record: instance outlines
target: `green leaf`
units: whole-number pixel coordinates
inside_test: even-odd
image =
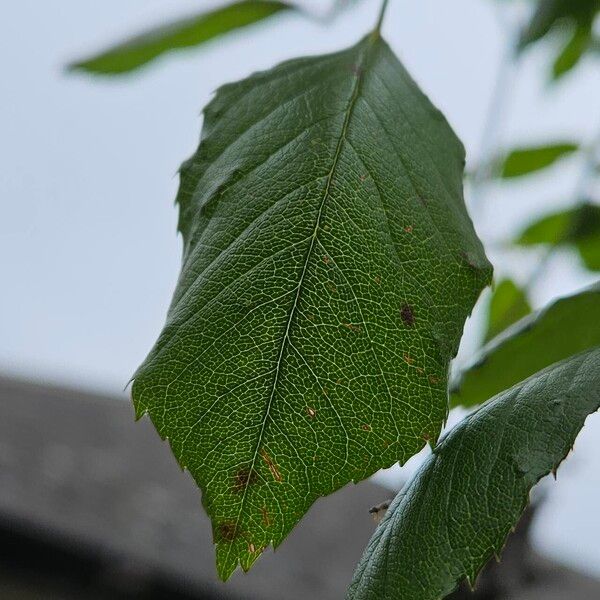
[[[504,392],[465,419],[446,436],[414,477],[394,500],[372,538],[355,573],[347,598],[354,600],[439,600],[451,592],[464,577],[473,585],[480,570],[494,554],[499,554],[511,529],[515,526],[527,504],[530,490],[544,476],[557,469],[571,449],[588,415],[600,408],[600,348],[596,348],[550,367]]]
[[[499,392],[553,363],[600,344],[600,282],[574,295],[560,299],[536,313],[524,318],[487,344],[480,352],[471,366],[464,371],[452,387],[451,404],[470,407],[482,403]]]
[[[150,62],[166,52],[197,46],[224,34],[260,21],[282,11],[290,10],[294,7],[288,3],[275,0],[242,0],[214,10],[193,15],[147,31],[120,43],[96,55],[69,65],[70,70],[80,70],[96,74],[108,75],[123,74],[133,71]]]
[[[556,27],[562,24],[570,24],[575,27],[593,23],[594,17],[600,9],[600,0],[538,0],[536,8],[529,23],[524,29],[520,38],[519,46],[521,50],[529,45],[540,40]]]
[[[509,153],[505,159],[502,167],[501,174],[502,178],[511,178],[523,176],[541,170],[550,166],[560,159],[578,150],[578,145],[574,143],[557,143],[549,145],[519,148]]]
[[[589,203],[583,203],[574,208],[554,213],[546,216],[528,226],[520,235],[515,243],[524,246],[544,244],[554,246],[572,246],[577,250],[584,264],[588,269],[596,271],[600,270],[600,206]]]
[[[205,507],[212,520],[219,574],[226,579],[239,563],[247,570],[266,546],[279,544],[316,499],[417,453],[428,439],[436,439],[447,413],[447,368],[458,347],[464,322],[481,290],[489,281],[492,272],[465,209],[462,192],[464,149],[439,111],[431,105],[381,38],[372,34],[350,49],[332,55],[298,59],[220,89],[206,110],[201,144],[196,154],[182,167],[178,200],[184,245],[182,270],[163,333],[135,377],[132,394],[138,416],[148,413],[162,437],[168,438],[178,462],[189,470],[201,488]]]
[[[521,233],[514,243],[520,245],[526,246],[543,244],[556,245],[562,244],[569,236],[569,231],[571,230],[574,214],[574,209],[571,209],[547,215],[527,226]]]
[[[496,285],[490,300],[487,329],[484,339],[486,342],[523,317],[530,313],[531,309],[525,292],[521,289],[510,279],[504,279]]]
[[[521,49],[543,38],[555,25],[560,20],[569,17],[570,8],[568,4],[573,4],[573,0],[537,0],[536,7],[529,22],[522,32],[520,38],[519,45]]]
[[[558,79],[575,67],[591,44],[591,37],[592,33],[591,22],[575,27],[569,40],[557,57],[553,65],[553,79]]]

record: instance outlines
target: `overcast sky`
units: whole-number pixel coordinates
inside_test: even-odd
[[[119,0],[97,3],[63,0],[59,3],[24,0],[6,3],[0,25],[0,64],[4,77],[0,107],[0,282],[0,372],[118,393],[151,347],[162,325],[179,268],[181,241],[175,234],[176,214],[173,203],[177,185],[176,169],[196,148],[201,124],[200,111],[218,86],[297,55],[329,52],[354,43],[374,22],[379,3],[366,0],[327,27],[290,14],[205,48],[169,56],[134,77],[107,80],[64,74],[63,64],[133,31],[197,9],[198,0]],[[391,1],[383,33],[422,87],[447,116],[468,149],[468,165],[476,165],[485,116],[505,44],[505,32],[499,25],[493,0]],[[548,85],[549,46],[533,48],[510,81],[506,117],[498,115],[500,140],[503,145],[572,139],[585,143],[600,125],[598,64],[588,60],[559,86]],[[577,444],[577,453],[560,472],[536,529],[536,539],[543,551],[600,575],[600,451],[596,450],[600,419],[593,416]],[[511,236],[532,215],[570,204],[580,165],[573,157],[550,174],[491,188],[474,215],[478,232],[488,244],[499,274],[511,273],[523,282],[535,265],[536,256],[502,256],[493,251],[493,245]],[[570,292],[592,280],[567,253],[552,261],[552,277],[533,291],[537,307],[558,294]],[[467,357],[475,342],[476,318],[462,354]]]

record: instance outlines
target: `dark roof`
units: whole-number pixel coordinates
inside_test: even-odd
[[[327,498],[320,499],[275,553],[269,549],[248,574],[236,573],[226,585],[216,580],[211,528],[200,504],[200,494],[188,473],[183,473],[146,418],[135,424],[132,409],[126,397],[114,398],[0,377],[0,547],[12,548],[0,556],[0,598],[42,598],[39,589],[28,596],[23,588],[11,597],[5,589],[16,589],[15,576],[6,564],[15,564],[19,546],[25,544],[23,554],[31,560],[32,547],[44,555],[36,568],[49,574],[64,564],[71,578],[90,572],[93,565],[101,563],[105,579],[140,587],[158,581],[172,591],[145,597],[174,599],[174,589],[190,594],[186,598],[228,598],[292,600],[310,598],[325,600],[342,598],[355,566],[375,526],[367,510],[392,495],[387,490],[369,482],[349,486]],[[528,548],[526,522],[509,541],[502,565],[491,566],[481,580],[478,598],[525,600],[589,600],[600,597],[600,583],[538,558]],[[65,594],[55,595],[44,592],[44,598],[82,598],[81,593]],[[472,597],[463,590],[454,598]],[[101,598],[117,598],[114,593]],[[31,584],[30,577],[20,577]]]
[[[110,398],[77,391],[43,386],[0,378],[0,514],[2,519],[34,527],[40,535],[59,537],[73,544],[125,560],[180,582],[185,586],[246,599],[340,599],[349,582],[353,569],[375,526],[367,509],[392,495],[388,491],[368,482],[350,486],[316,503],[301,524],[275,552],[269,549],[248,574],[236,573],[227,584],[219,582],[215,573],[211,528],[200,502],[200,494],[188,473],[180,470],[167,445],[160,440],[147,418],[135,423],[132,408],[125,398]]]

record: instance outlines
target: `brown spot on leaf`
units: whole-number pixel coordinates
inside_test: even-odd
[[[407,233],[412,233],[413,231],[413,227],[410,225],[404,227],[404,231]]]
[[[428,380],[431,385],[436,385],[440,383],[441,379],[435,375],[431,374],[428,376]]]
[[[234,541],[238,536],[239,532],[235,522],[231,521],[226,521],[219,524],[216,529],[216,534],[217,542],[221,541],[230,542]]]
[[[375,506],[373,506],[369,509],[369,513],[372,514],[374,519],[378,522],[382,519],[390,505],[392,500],[387,500]]]
[[[252,485],[257,482],[258,476],[255,470],[251,469],[247,467],[242,467],[234,473],[233,490],[236,493],[241,493],[245,491],[248,486]]]
[[[262,520],[263,524],[267,527],[269,527],[272,523],[270,515],[266,506],[263,506],[261,509]]]
[[[401,307],[400,314],[401,318],[404,324],[408,327],[412,327],[415,322],[415,318],[414,311],[411,305],[406,303]]]
[[[374,282],[379,285],[381,282],[381,278],[379,276],[375,276],[374,278]]]
[[[249,553],[253,554],[254,553],[256,552],[256,549],[254,544],[253,543],[249,543],[248,548]]]
[[[277,466],[269,455],[264,448],[261,448],[260,453],[262,458],[267,465],[273,477],[277,482],[281,482],[283,478],[282,477],[280,472]]]
[[[309,417],[314,418],[316,415],[316,410],[310,407],[307,407],[306,410]]]
[[[330,261],[330,257],[326,255],[325,254],[322,258],[323,263],[325,264],[329,264]]]
[[[362,426],[361,424],[361,429],[368,432],[372,431],[372,429],[371,425],[367,424],[363,424]]]
[[[366,180],[367,176],[368,175],[363,174],[361,176],[360,174],[360,178],[359,176],[361,182],[364,182]]]
[[[362,330],[361,329],[360,325],[349,323],[343,323],[343,326],[352,331],[356,333],[358,333]]]
[[[460,253],[460,258],[466,263],[468,267],[474,270],[479,270],[480,268],[476,260],[472,254],[468,252],[462,251]]]
[[[414,359],[407,353],[403,353],[403,359],[406,363],[410,365],[414,363]]]
[[[334,285],[330,283],[328,283],[327,286],[328,290],[332,293],[336,293],[337,291],[337,287]]]

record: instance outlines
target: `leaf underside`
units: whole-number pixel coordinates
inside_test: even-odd
[[[597,283],[572,296],[561,298],[536,313],[526,316],[492,340],[482,348],[472,365],[466,369],[452,385],[451,406],[473,406],[484,402],[496,394],[546,367],[567,357],[600,344],[600,284]]]
[[[511,529],[516,525],[527,503],[530,490],[540,478],[555,470],[571,449],[586,417],[600,408],[600,348],[596,348],[550,367],[498,396],[468,417],[445,437],[406,488],[396,497],[373,536],[356,572],[347,597],[353,600],[438,600],[450,593],[462,579],[467,578],[472,585],[478,573],[494,553],[499,554]]]
[[[163,333],[135,377],[132,393],[137,415],[149,414],[161,436],[168,439],[179,463],[190,471],[203,492],[203,503],[212,520],[219,575],[226,579],[239,564],[247,570],[268,544],[278,545],[317,498],[416,454],[428,440],[436,440],[447,413],[447,374],[449,361],[455,354],[465,320],[481,290],[490,280],[491,270],[465,210],[462,195],[463,148],[444,119],[421,92],[381,38],[372,34],[350,49],[331,55],[293,60],[220,89],[206,109],[201,143],[195,155],[182,167],[178,199],[184,246],[182,270]]]

